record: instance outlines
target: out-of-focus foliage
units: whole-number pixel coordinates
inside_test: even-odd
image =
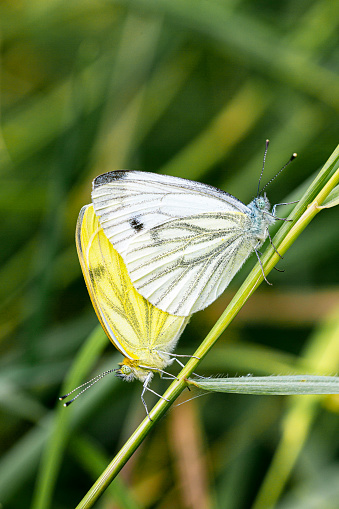
[[[240,0],[72,0],[22,0],[1,2],[1,128],[0,133],[1,293],[1,411],[0,502],[7,508],[73,508],[145,414],[140,399],[141,384],[125,384],[112,376],[105,379],[67,410],[57,406],[62,383],[73,365],[69,383],[82,382],[122,360],[99,329],[91,334],[98,324],[83,281],[74,245],[75,224],[80,207],[90,201],[91,178],[106,171],[122,168],[140,169],[195,179],[221,187],[247,203],[255,195],[266,137],[271,139],[264,178],[267,182],[295,150],[300,157],[266,190],[273,204],[297,197],[337,144],[339,96],[337,23],[339,7],[331,0],[280,2]],[[107,491],[96,507],[195,508],[263,508],[275,504],[282,509],[334,507],[338,498],[338,400],[337,396],[293,398],[214,394],[172,409],[125,467],[123,474]],[[274,287],[261,286],[199,369],[202,374],[291,374],[296,373],[335,374],[339,363],[339,207],[324,210],[306,230],[279,266],[286,272],[269,274]],[[192,353],[218,316],[255,261],[251,257],[226,293],[214,305],[193,317],[180,342],[180,353]],[[51,457],[48,484],[39,484]],[[161,392],[167,382],[155,380],[153,388]],[[56,440],[44,449],[52,429]],[[57,424],[67,419],[67,434]]]

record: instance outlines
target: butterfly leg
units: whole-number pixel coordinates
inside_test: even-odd
[[[157,353],[163,354],[174,357],[175,358],[172,360],[177,360],[177,357],[196,358],[194,359],[200,360],[200,358],[195,356],[188,355],[182,354],[176,354],[168,352],[157,350],[156,349]]]
[[[299,200],[296,200],[296,201],[281,203],[275,204],[272,209],[272,215],[275,216],[276,207],[285,205],[289,205],[294,204],[299,202]]]
[[[176,362],[183,368],[184,368],[184,364],[176,358],[175,357]],[[206,378],[202,376],[197,374],[198,373],[193,372],[191,373],[199,378]],[[183,357],[189,357],[194,358],[199,360],[200,358],[194,356],[190,356],[180,355]],[[189,386],[188,388],[187,386],[188,390],[190,390]]]
[[[144,399],[144,395],[146,390],[153,393],[154,394],[158,397],[166,401],[170,401],[166,398],[165,398],[157,393],[149,387],[149,384],[153,376],[153,372],[149,372],[143,384],[143,389],[141,395],[141,400],[145,408],[148,418],[152,421],[151,417],[150,417],[147,405]]]
[[[175,380],[179,380],[176,376],[170,373],[166,372],[162,370],[159,370],[160,376],[162,379]],[[167,375],[168,376],[163,376],[163,375]],[[175,360],[174,358],[173,361]]]
[[[283,256],[279,253],[274,244],[271,237],[269,230],[267,229],[268,236],[270,243],[274,249],[277,255],[282,259],[283,259]]]
[[[153,375],[153,371],[160,373],[160,377],[166,379],[174,379],[178,380],[178,378],[174,375],[163,370],[158,368],[158,369],[153,368],[153,370],[149,372],[145,381],[144,384],[145,385],[147,380],[147,390],[154,393],[155,394],[159,397],[161,398],[163,397],[159,395],[149,388],[148,385]],[[142,365],[140,363],[139,367],[140,367],[147,370],[151,370],[152,368],[148,367],[150,366]],[[163,377],[163,374],[167,375],[167,377]],[[173,359],[173,363],[174,361],[176,359]]]
[[[184,368],[184,364],[176,357],[185,357],[194,358],[198,360],[200,360],[200,358],[195,356],[186,355],[182,355],[165,352],[159,352],[162,353],[166,353],[166,354],[174,357],[173,362],[174,360],[183,368]],[[193,372],[194,375],[200,378],[205,378]],[[188,390],[190,390],[189,388],[188,386]],[[164,378],[166,377],[161,377]]]
[[[176,357],[196,358],[194,359],[200,360],[200,358],[196,356],[187,355],[183,354],[175,354],[167,352],[163,352],[158,350],[157,352],[159,353],[163,353],[167,355],[172,356],[174,357],[173,362],[174,360],[183,368],[184,368],[184,364]],[[191,373],[200,378],[205,378],[195,373]],[[163,376],[162,378],[164,378]]]
[[[286,271],[282,269],[278,269],[277,267],[274,267],[274,270],[279,271],[277,272],[283,273]],[[262,252],[258,250],[259,255],[262,256]]]
[[[143,389],[141,395],[141,400],[145,408],[148,418],[149,418],[151,422],[152,420],[149,414],[148,408],[143,396],[146,390],[150,390],[148,386],[149,383],[152,378],[153,374],[152,372],[149,372],[145,380],[143,385]]]
[[[272,283],[269,282],[266,277],[264,271],[262,263],[260,257],[256,248],[254,250],[257,257],[258,261],[260,265],[264,280],[265,280],[268,285],[272,286]]]

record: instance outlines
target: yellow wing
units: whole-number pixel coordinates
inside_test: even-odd
[[[126,358],[125,363],[157,370],[166,366],[169,362],[169,357],[160,352],[171,352],[175,347],[180,335],[188,321],[188,317],[174,316],[162,311],[151,304],[134,289],[123,261],[102,230],[92,205],[87,205],[80,210],[76,231],[76,242],[78,254],[86,284],[95,310],[101,324],[112,343]]]

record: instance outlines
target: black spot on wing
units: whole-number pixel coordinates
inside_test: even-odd
[[[118,170],[116,171],[108,172],[98,176],[93,180],[93,188],[115,181],[123,180],[126,176],[128,172],[125,170]]]
[[[136,217],[135,217],[129,220],[129,222],[130,226],[137,232],[141,231],[142,230],[144,226],[142,222]]]

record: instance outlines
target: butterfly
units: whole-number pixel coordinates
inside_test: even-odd
[[[156,308],[136,291],[132,284],[125,265],[121,257],[108,240],[96,216],[92,205],[86,205],[81,209],[76,228],[76,246],[83,274],[92,303],[99,320],[106,334],[115,347],[124,355],[124,359],[116,373],[120,377],[128,382],[137,379],[143,383],[143,389],[141,398],[148,414],[147,407],[143,397],[146,390],[153,391],[148,387],[155,371],[164,374],[164,368],[173,362],[174,358],[170,355],[174,348],[189,319],[188,317],[174,316]],[[100,379],[107,372],[92,380]],[[90,381],[83,385],[94,383]],[[59,399],[66,398],[69,394]]]
[[[206,184],[175,177],[141,171],[112,171],[98,176],[93,180],[92,199],[95,212],[106,235],[125,262],[131,281],[138,292],[156,307],[173,315],[188,316],[208,306],[223,292],[253,250],[260,261],[258,250],[269,235],[269,226],[279,219],[275,214],[276,205],[271,209],[266,193],[259,192],[263,164],[256,197],[247,205],[226,192]],[[264,158],[265,162],[268,145],[267,139]],[[294,153],[290,160],[280,171],[295,158]]]

